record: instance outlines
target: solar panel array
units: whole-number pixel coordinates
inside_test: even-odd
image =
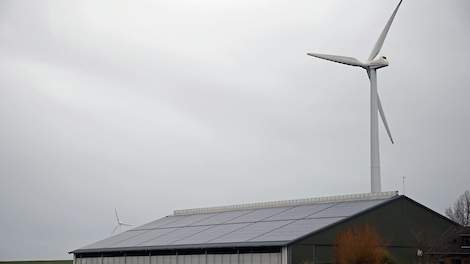
[[[353,201],[343,201],[271,208],[262,208],[211,213],[167,216],[133,229],[92,244],[73,252],[89,252],[100,249],[126,249],[131,250],[135,248],[170,248],[174,246],[186,246],[190,248],[199,245],[224,245],[232,243],[243,244],[257,243],[269,245],[274,242],[286,243],[313,232],[379,204],[389,199],[379,199],[375,200]]]

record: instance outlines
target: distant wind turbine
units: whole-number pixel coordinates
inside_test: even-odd
[[[120,232],[121,232],[122,226],[132,226],[131,224],[122,222],[120,221],[117,211],[116,207],[115,210],[115,215],[117,224],[116,225],[112,232],[113,235],[118,229],[119,231]]]
[[[386,37],[402,1],[400,1],[389,19],[377,41],[367,61],[363,62],[355,58],[351,57],[312,53],[307,54],[311,56],[326,60],[351,66],[360,67],[367,71],[370,81],[370,134],[371,176],[371,193],[381,192],[380,161],[378,126],[378,113],[380,113],[381,118],[386,129],[388,136],[393,144],[394,143],[382,106],[377,90],[377,75],[376,71],[381,68],[388,66],[389,64],[386,57],[382,56],[376,59],[384,43]]]

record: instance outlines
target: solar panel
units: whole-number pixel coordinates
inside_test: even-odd
[[[215,239],[209,242],[219,243],[236,242],[240,242],[247,241],[254,238],[262,235],[275,229],[292,222],[293,221],[273,221],[271,222],[259,222],[250,224],[245,227],[238,229],[219,238]]]
[[[133,231],[127,231],[113,236],[104,240],[99,241],[84,247],[82,248],[104,248],[109,247],[118,242],[140,234],[142,234],[146,232],[145,230],[141,230],[135,231],[131,230]]]
[[[293,207],[279,207],[277,208],[267,208],[254,210],[249,213],[233,219],[229,221],[226,222],[228,223],[234,223],[255,222],[260,221],[262,220],[272,216],[283,212]]]
[[[331,207],[319,212],[309,216],[309,218],[332,217],[349,216],[353,215],[363,210],[381,203],[384,200],[376,200],[372,201],[365,201],[345,202],[339,203]]]
[[[180,240],[173,242],[182,245],[191,244],[198,244],[207,243],[210,241],[241,228],[245,226],[249,225],[249,223],[242,223],[240,224],[232,224],[216,225],[212,227],[193,235]]]
[[[180,219],[186,217],[184,216],[168,216],[161,218],[151,222],[138,227],[133,229],[134,230],[146,229],[150,229],[160,227],[167,224],[174,222]]]
[[[190,214],[183,214],[175,216],[168,216],[84,247],[76,251],[84,250],[91,252],[96,249],[128,248],[137,247],[153,247],[175,245],[188,245],[230,243],[257,243],[284,242],[291,241],[353,215],[384,202],[389,199],[379,199],[375,200],[343,201],[320,202],[312,204],[300,204],[289,206],[276,207],[256,208],[208,213]],[[166,256],[161,258],[152,258],[152,264],[176,264],[176,261]],[[262,264],[268,260],[262,259],[250,259],[250,261]],[[95,264],[90,259],[88,263],[80,264]],[[107,264],[120,264],[118,263],[103,263]]]
[[[214,213],[210,214],[203,214],[187,215],[183,215],[176,221],[166,224],[159,226],[159,228],[172,227],[180,227],[189,226],[196,223],[201,221],[202,220],[216,216],[219,213]]]
[[[310,233],[313,232],[342,219],[344,219],[340,217],[336,218],[327,218],[309,219],[297,220],[287,225],[281,227],[263,235],[250,240],[251,241],[289,241]]]
[[[171,232],[169,232],[160,236],[158,236],[153,239],[136,244],[139,246],[147,246],[164,245],[171,244],[171,242],[179,240],[197,233],[201,231],[210,227],[211,226],[196,226],[192,227],[186,227],[176,228]]]
[[[144,242],[154,239],[158,237],[174,231],[177,229],[175,228],[161,228],[163,229],[159,229],[147,230],[147,231],[143,233],[125,240],[121,241],[112,245],[115,247],[125,247],[137,245]]]
[[[334,205],[334,203],[325,203],[321,204],[317,204],[300,206],[293,207],[281,213],[265,219],[266,221],[275,220],[282,220],[299,219],[308,216],[325,209]]]
[[[193,224],[198,225],[207,225],[220,224],[224,223],[228,221],[247,214],[251,212],[252,211],[245,210],[241,211],[234,211],[218,213],[218,214],[212,217],[204,219]]]

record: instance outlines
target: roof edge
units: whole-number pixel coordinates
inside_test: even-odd
[[[164,250],[168,250],[191,249],[200,249],[223,248],[229,248],[255,247],[278,246],[283,246],[287,245],[288,241],[271,241],[267,242],[245,242],[213,243],[198,244],[176,245],[152,246],[129,247],[113,248],[80,249],[79,249],[68,252],[69,254],[90,253],[122,252],[143,251]]]

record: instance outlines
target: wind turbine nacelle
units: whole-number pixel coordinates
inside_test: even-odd
[[[385,56],[382,56],[374,60],[367,63],[366,62],[366,67],[369,68],[373,69],[377,69],[381,68],[386,67],[390,64]]]

